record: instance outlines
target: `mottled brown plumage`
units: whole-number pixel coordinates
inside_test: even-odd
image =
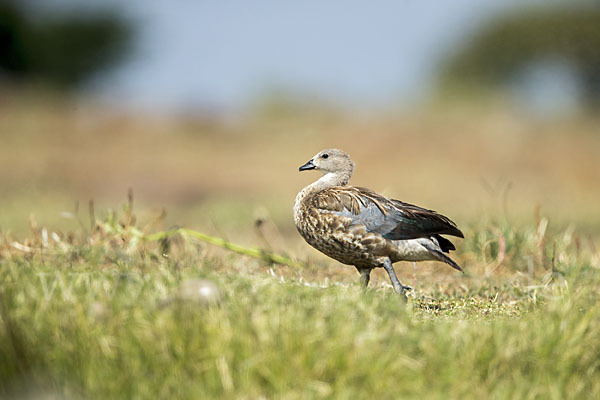
[[[446,262],[454,268],[462,271],[461,267],[445,254],[455,249],[453,244],[441,234],[463,237],[462,233],[450,219],[433,211],[382,196],[366,188],[347,186],[354,168],[354,163],[345,152],[335,149],[322,150],[299,170],[319,169],[324,174],[321,178],[298,193],[294,207],[294,218],[297,229],[307,242],[316,249],[342,263],[355,266],[361,274],[363,282],[367,285],[369,280],[370,272],[373,268],[384,267],[388,273],[396,291],[401,294],[408,288],[400,284],[394,272],[392,264],[399,261],[412,261],[435,260]]]

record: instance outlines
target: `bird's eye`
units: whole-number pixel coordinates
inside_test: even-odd
[[[327,154],[328,153],[324,154],[321,156],[323,159],[326,159],[330,156]]]

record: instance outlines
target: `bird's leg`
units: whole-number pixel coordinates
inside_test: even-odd
[[[361,275],[361,277],[360,279],[362,284],[365,288],[368,287],[369,281],[370,281],[370,277],[371,269],[365,268],[367,269],[360,269],[359,271]]]
[[[413,286],[416,287],[417,287],[417,266],[416,262],[413,262],[414,269],[413,274]]]
[[[411,288],[407,286],[402,285],[399,281],[397,277],[393,268],[393,266],[390,259],[386,258],[385,262],[384,260],[383,266],[388,274],[389,276],[395,291],[400,295],[404,295],[405,291],[410,290],[411,290]]]

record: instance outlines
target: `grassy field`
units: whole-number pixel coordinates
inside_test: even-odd
[[[600,398],[600,251],[598,245],[600,182],[598,121],[587,117],[553,121],[532,121],[511,110],[432,109],[407,115],[351,116],[328,113],[295,116],[257,113],[234,120],[135,117],[60,103],[55,106],[22,100],[1,104],[0,203],[0,398],[448,398]],[[297,174],[297,168],[323,146],[348,149],[359,166],[354,181],[391,196],[439,210],[455,219],[467,238],[457,242],[456,260],[465,267],[465,275],[437,263],[395,265],[401,281],[413,287],[405,304],[394,293],[383,271],[375,271],[369,290],[360,288],[356,271],[317,254],[297,236],[291,220],[291,206],[296,191],[316,177]],[[212,300],[190,291],[200,278],[214,284]],[[172,231],[173,224],[213,235],[205,237],[188,230]],[[124,201],[128,188],[133,188],[134,201]]]

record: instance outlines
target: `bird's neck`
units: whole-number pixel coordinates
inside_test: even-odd
[[[347,185],[351,177],[351,172],[338,172],[334,173],[327,173],[320,178],[316,181],[309,185],[299,192],[296,198],[294,210],[298,212],[300,205],[304,199],[310,197],[311,195],[330,188],[337,186],[343,186]]]
[[[309,192],[313,193],[328,189],[337,186],[343,186],[347,185],[351,177],[351,173],[338,172],[334,173],[325,173],[321,178],[314,182],[310,185],[305,188],[310,190]]]

